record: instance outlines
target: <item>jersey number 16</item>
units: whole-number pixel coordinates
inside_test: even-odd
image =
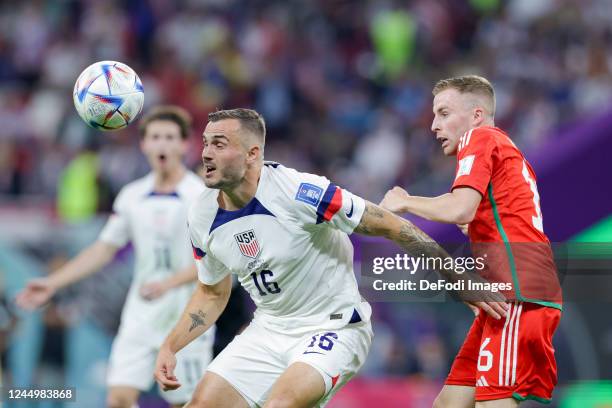
[[[276,282],[272,281],[268,281],[268,278],[273,276],[273,272],[269,270],[262,270],[259,274],[259,278],[257,272],[250,273],[254,283],[258,290],[260,296],[266,296],[268,293],[273,294],[278,294],[281,290],[279,286]],[[265,290],[266,291],[262,290],[262,285]]]

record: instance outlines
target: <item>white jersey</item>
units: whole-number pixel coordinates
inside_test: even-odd
[[[206,190],[189,209],[189,228],[200,281],[209,285],[215,284],[230,273],[235,273],[256,304],[255,320],[265,327],[286,333],[297,333],[321,329],[334,329],[342,327],[355,320],[370,320],[371,308],[360,296],[353,270],[353,247],[347,235],[359,224],[365,208],[365,200],[332,184],[326,178],[293,170],[276,163],[266,162],[262,170],[255,196],[242,210],[230,211],[219,208],[217,200],[219,190]]]
[[[191,296],[194,285],[185,285],[169,291],[158,299],[148,301],[140,296],[139,291],[143,284],[160,281],[194,263],[187,228],[187,212],[190,204],[206,190],[203,180],[191,172],[187,172],[177,186],[175,191],[169,194],[161,194],[154,192],[154,177],[152,173],[123,187],[113,205],[113,213],[99,236],[100,240],[121,248],[131,240],[135,253],[135,269],[132,282],[122,314],[120,331],[126,331],[150,340],[152,344],[161,343],[178,319]]]

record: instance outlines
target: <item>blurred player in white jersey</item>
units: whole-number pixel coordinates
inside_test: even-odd
[[[225,307],[231,286],[230,274],[234,273],[257,305],[253,321],[210,365],[187,407],[302,407],[323,406],[339,388],[355,375],[366,359],[373,336],[370,322],[371,306],[361,298],[353,271],[353,249],[347,234],[354,232],[387,237],[406,249],[434,256],[446,256],[445,252],[426,235],[407,221],[332,184],[324,177],[298,172],[273,162],[264,163],[265,123],[257,112],[245,108],[211,113],[204,134],[203,159],[207,189],[193,204],[188,214],[190,234],[198,267],[199,283],[183,315],[162,346],[156,365],[156,377],[163,389],[176,389],[184,381],[175,369],[176,353],[207,330],[216,320]],[[496,303],[474,302],[489,311],[503,307]]]
[[[131,241],[135,251],[135,273],[122,314],[120,328],[112,346],[107,381],[109,388],[107,406],[114,408],[130,408],[134,406],[141,391],[147,391],[153,383],[153,371],[157,352],[165,337],[179,318],[192,292],[197,275],[196,266],[193,261],[187,228],[187,208],[206,188],[201,178],[186,169],[181,160],[186,151],[191,122],[189,114],[179,107],[163,106],[154,109],[140,121],[141,147],[152,169],[151,173],[123,187],[113,205],[113,213],[96,241],[64,266],[46,278],[32,280],[16,299],[19,306],[29,309],[39,307],[49,301],[56,292],[98,271],[112,260],[117,251]],[[211,359],[214,333],[210,332],[179,353],[177,370],[187,379],[184,389],[162,393],[163,398],[176,406],[180,406],[189,400],[197,382]]]

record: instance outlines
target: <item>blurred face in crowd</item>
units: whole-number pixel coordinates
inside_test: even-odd
[[[441,144],[443,152],[446,156],[452,156],[457,154],[457,149],[460,137],[471,129],[482,125],[484,120],[485,113],[483,109],[478,96],[470,93],[461,93],[457,90],[453,88],[448,88],[438,93],[434,98],[433,105],[434,120],[431,127],[432,131],[436,134],[436,138]]]
[[[203,137],[204,145],[202,155],[204,170],[204,180],[207,187],[221,189],[231,189],[237,186],[242,182],[249,167],[258,158],[259,148],[254,141],[254,137],[242,128],[239,119],[225,119],[214,122],[209,122],[205,129]]]
[[[147,126],[141,141],[141,149],[147,158],[151,167],[156,172],[169,173],[182,166],[182,158],[186,151],[187,143],[181,136],[180,126],[175,122],[168,120],[153,120]]]

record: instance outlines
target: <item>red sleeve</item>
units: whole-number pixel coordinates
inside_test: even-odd
[[[457,155],[457,163],[454,182],[450,191],[458,187],[470,187],[478,191],[481,195],[485,196],[487,187],[490,181],[492,173],[492,157],[495,146],[495,141],[493,132],[485,128],[477,128],[469,131],[460,138]]]

